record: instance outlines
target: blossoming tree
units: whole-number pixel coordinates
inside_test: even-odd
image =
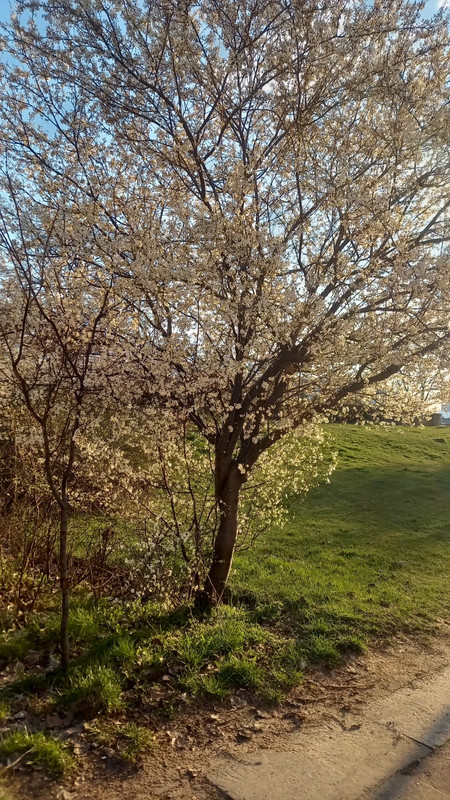
[[[97,259],[97,243],[89,236],[96,213],[92,207],[66,208],[64,195],[53,185],[45,187],[45,181],[40,181],[40,196],[32,198],[29,194],[30,181],[10,175],[3,161],[3,207],[0,213],[0,278],[2,290],[0,305],[0,382],[3,398],[3,417],[7,414],[9,428],[15,433],[17,450],[31,455],[40,466],[59,515],[59,572],[61,592],[61,665],[66,669],[69,662],[69,641],[68,634],[70,579],[68,567],[68,530],[70,514],[76,504],[73,490],[74,474],[81,469],[79,440],[104,398],[112,376],[117,372],[117,346],[112,357],[110,351],[120,318],[120,303],[114,293],[111,275],[106,275]],[[92,223],[86,228],[85,216]]]
[[[240,492],[258,459],[287,432],[317,419],[359,392],[381,382],[448,345],[449,291],[447,212],[450,205],[448,155],[448,18],[443,10],[430,21],[421,16],[423,4],[401,0],[323,0],[164,0],[154,3],[149,0],[20,0],[7,35],[4,137],[10,150],[59,178],[62,151],[89,140],[89,169],[72,176],[79,190],[92,197],[91,176],[104,170],[112,179],[95,198],[102,201],[122,245],[113,267],[135,322],[128,331],[133,386],[140,403],[162,404],[194,425],[215,451],[215,490],[220,518],[204,590],[210,602],[223,596],[237,537]]]

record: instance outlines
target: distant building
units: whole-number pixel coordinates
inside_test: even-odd
[[[432,415],[432,425],[439,426],[450,426],[450,403],[443,403],[440,410]]]

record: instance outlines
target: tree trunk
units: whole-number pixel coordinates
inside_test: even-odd
[[[60,537],[59,560],[60,581],[61,595],[61,613],[60,636],[61,658],[61,666],[65,671],[69,665],[69,649],[68,632],[69,610],[69,592],[68,569],[67,543],[68,529],[68,499],[64,492],[60,509]]]
[[[242,478],[237,470],[232,469],[223,484],[218,497],[220,512],[220,521],[214,545],[213,559],[205,582],[204,591],[205,598],[209,604],[217,604],[221,600],[226,586],[232,563],[237,532],[238,522],[238,512],[239,494],[242,483]]]

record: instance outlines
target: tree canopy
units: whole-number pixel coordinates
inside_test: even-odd
[[[355,0],[214,0],[145,2],[141,0],[21,0],[5,36],[6,58],[3,63],[2,135],[5,214],[53,212],[59,219],[63,206],[81,209],[81,242],[96,242],[90,272],[108,274],[129,311],[122,384],[134,403],[160,405],[196,427],[214,449],[216,496],[221,519],[205,589],[212,600],[222,597],[238,532],[239,492],[260,456],[285,433],[338,408],[351,396],[448,347],[450,308],[448,245],[449,171],[449,25],[444,10],[428,21],[421,16],[423,4],[401,0]],[[23,235],[16,230],[15,248],[25,247]]]

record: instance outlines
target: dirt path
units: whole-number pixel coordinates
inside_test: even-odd
[[[380,698],[374,698],[364,707],[347,715],[345,722],[334,714],[328,723],[301,730],[274,748],[213,759],[208,772],[209,779],[231,800],[331,800],[387,800],[407,793],[408,800],[445,797],[450,800],[450,762],[441,748],[450,742],[450,648],[447,666],[410,681],[404,686]],[[439,789],[435,779],[435,772],[439,772]]]
[[[162,727],[158,749],[146,758],[141,770],[124,772],[107,751],[88,751],[82,756],[83,770],[73,784],[62,787],[28,776],[16,776],[17,797],[39,800],[127,800],[211,800],[227,797],[231,800],[372,800],[438,800],[450,796],[450,757],[449,746],[441,746],[450,733],[450,629],[444,624],[442,634],[429,641],[396,637],[388,647],[348,661],[345,665],[332,671],[318,670],[293,692],[281,709],[266,709],[252,704],[244,694],[237,693],[227,708],[210,706],[201,709],[189,703],[183,713]],[[425,738],[438,735],[435,722],[441,717],[444,740]],[[432,683],[433,689],[426,698],[424,692]],[[420,791],[414,794],[416,783]]]

